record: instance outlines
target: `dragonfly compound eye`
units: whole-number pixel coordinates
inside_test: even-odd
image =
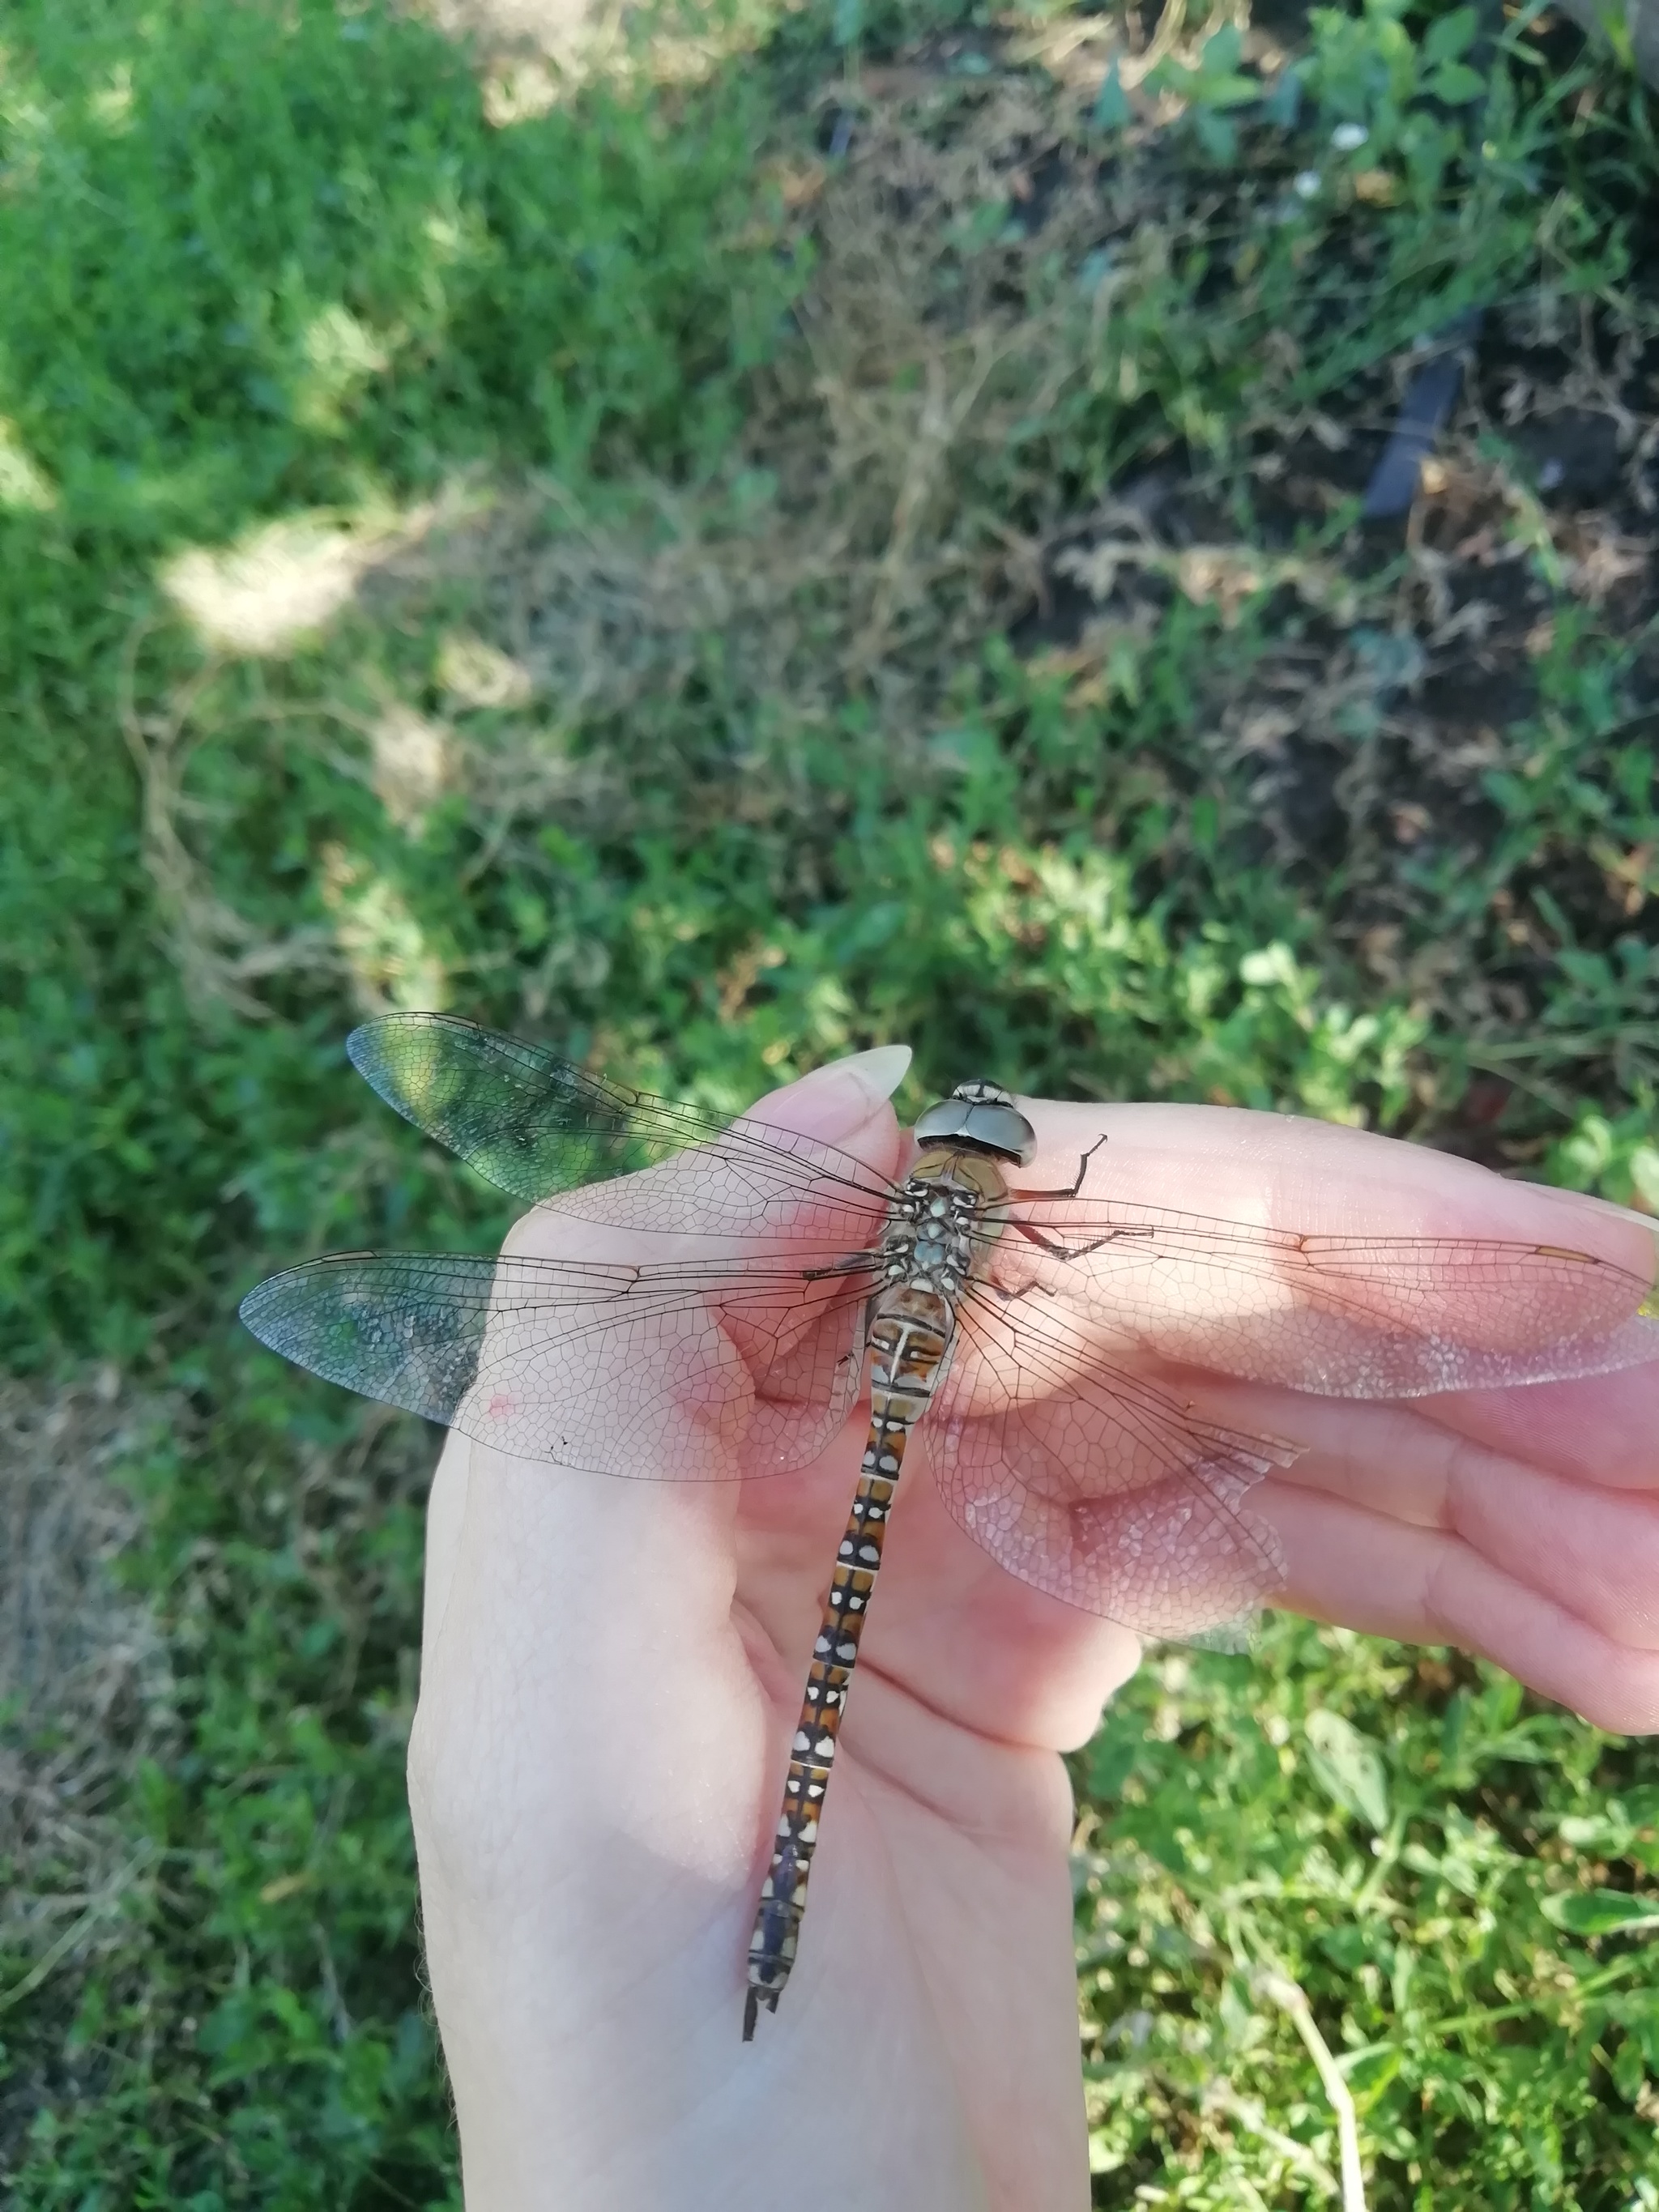
[[[1036,1155],[1036,1139],[1033,1127],[1005,1091],[995,1085],[977,1081],[959,1085],[951,1097],[927,1109],[916,1121],[915,1135],[921,1146],[952,1145],[1021,1165],[1028,1164]]]

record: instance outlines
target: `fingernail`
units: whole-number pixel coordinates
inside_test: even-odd
[[[804,1080],[811,1081],[819,1077],[836,1076],[850,1079],[862,1089],[872,1104],[890,1099],[906,1073],[913,1056],[912,1048],[905,1044],[891,1044],[872,1048],[824,1065]]]
[[[860,1053],[819,1066],[786,1088],[768,1096],[750,1110],[751,1117],[768,1121],[781,1120],[799,1133],[833,1141],[860,1126],[875,1107],[885,1102],[902,1079],[913,1055],[908,1045],[890,1045]]]

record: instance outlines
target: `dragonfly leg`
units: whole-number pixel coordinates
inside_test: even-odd
[[[1052,1255],[1068,1260],[1076,1260],[1125,1238],[1142,1238],[1156,1236],[1156,1231],[1150,1227],[1132,1226],[1113,1229],[1084,1243],[1074,1243],[1045,1235],[1036,1224],[1015,1219],[1009,1225]]]
[[[763,1887],[749,1952],[743,2039],[751,2041],[761,2007],[774,2012],[793,1963],[823,1800],[830,1780],[842,1714],[908,1438],[910,1419],[874,1409],[859,1484],[825,1604],[796,1732],[769,1873]]]
[[[1023,1201],[1071,1199],[1079,1195],[1085,1179],[1089,1163],[1108,1140],[1103,1134],[1080,1156],[1076,1176],[1072,1186],[1047,1190],[1013,1189],[1008,1194],[1011,1200]]]
[[[1050,1284],[1036,1283],[1014,1289],[998,1284],[988,1276],[977,1281],[975,1287],[1006,1305],[1027,1298],[1035,1293],[1053,1297],[1059,1296],[1056,1287]]]
[[[815,1281],[866,1273],[880,1265],[882,1255],[878,1251],[868,1250],[849,1254],[825,1267],[802,1269],[801,1280]]]

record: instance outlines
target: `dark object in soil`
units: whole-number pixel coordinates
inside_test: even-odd
[[[1439,349],[1418,369],[1408,386],[1395,426],[1370,477],[1362,505],[1362,516],[1370,521],[1407,513],[1416,496],[1421,466],[1455,404],[1462,381],[1464,353],[1477,342],[1485,312],[1478,307],[1465,311],[1442,331]]]

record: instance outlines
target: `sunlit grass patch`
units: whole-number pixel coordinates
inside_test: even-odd
[[[689,94],[671,130],[645,95],[595,86],[574,105],[495,130],[483,116],[478,83],[455,48],[420,24],[305,0],[294,9],[163,9],[131,20],[73,8],[32,9],[13,26],[1,130],[7,161],[33,188],[9,196],[0,288],[0,392],[24,446],[87,514],[143,530],[208,522],[213,536],[276,501],[307,503],[429,473],[434,456],[532,445],[574,462],[628,424],[668,461],[718,444],[733,418],[732,370],[763,348],[790,282],[762,238],[708,251],[747,206],[750,119],[740,85]],[[91,60],[124,73],[122,128],[114,131],[86,87]],[[163,489],[180,465],[191,471],[172,499]]]
[[[255,657],[281,653],[323,630],[355,599],[362,577],[400,542],[419,534],[431,518],[428,510],[378,526],[347,528],[333,515],[291,515],[262,527],[230,549],[193,548],[175,556],[161,571],[162,587],[207,649]]]

